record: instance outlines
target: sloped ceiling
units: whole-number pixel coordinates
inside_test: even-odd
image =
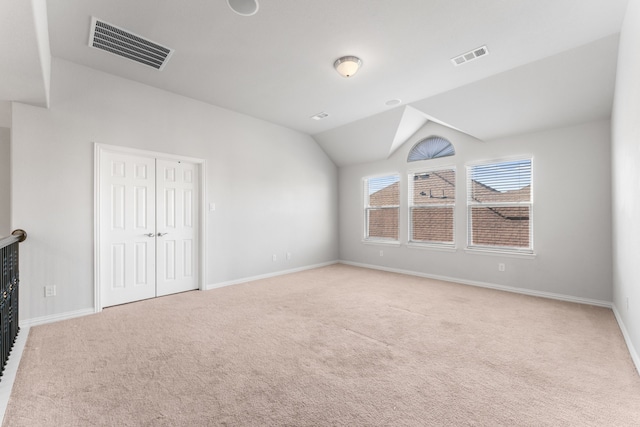
[[[628,0],[409,0],[387,1],[355,0],[261,0],[258,14],[248,17],[235,14],[223,0],[185,2],[177,0],[7,0],[0,4],[0,74],[0,101],[21,101],[43,106],[48,103],[47,38],[53,56],[285,126],[314,136],[338,165],[385,159],[425,118],[444,123],[482,139],[610,114],[611,81],[617,47],[615,40],[621,28]],[[162,72],[88,46],[89,26],[92,15],[176,50]],[[342,55],[356,55],[363,59],[363,67],[352,79],[341,78],[331,66]],[[487,45],[490,55],[454,68],[449,59],[483,45]],[[384,103],[391,99],[402,99],[401,105],[391,108]],[[324,110],[330,116],[318,121],[309,118]],[[560,106],[552,94],[563,93]]]
[[[485,79],[411,104],[416,109],[433,116],[481,140],[489,140],[514,134],[546,129],[610,117],[615,83],[619,36],[613,35],[583,46],[489,77]]]
[[[611,116],[617,61],[618,35],[612,35],[580,47],[497,74],[482,80],[394,109],[425,117],[421,127],[430,119],[444,125],[468,134],[482,141],[535,131],[570,125],[598,119],[606,119]],[[394,123],[396,130],[396,140],[380,134],[380,128],[371,125],[383,121],[389,125],[388,117],[398,117],[399,113],[386,112],[313,136],[316,140],[334,160],[340,166],[362,162],[367,151],[367,161],[384,159],[416,132],[416,121],[411,124],[398,118]],[[369,144],[375,139],[377,144]]]

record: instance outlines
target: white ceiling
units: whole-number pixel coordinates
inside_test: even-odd
[[[618,37],[628,0],[261,0],[258,14],[246,18],[231,12],[225,0],[47,0],[51,55],[312,134],[337,164],[342,165],[385,158],[430,117],[482,139],[610,116]],[[91,15],[175,49],[167,67],[161,72],[87,46]],[[363,68],[351,79],[342,78],[331,68],[335,59],[344,55],[358,55],[363,61]],[[449,59],[485,44],[490,55],[456,68]],[[19,96],[0,85],[0,100],[19,100]],[[316,122],[309,117],[324,110],[330,117]],[[385,101],[396,98],[403,100],[399,107],[386,107]],[[7,6],[0,5],[0,15],[6,14]],[[14,20],[4,17],[0,24]],[[11,4],[27,2],[7,0]]]

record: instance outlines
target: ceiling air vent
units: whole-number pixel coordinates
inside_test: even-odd
[[[325,112],[321,112],[315,115],[311,116],[311,119],[317,120],[321,120],[329,116],[329,114]]]
[[[89,41],[89,46],[106,51],[154,68],[159,70],[163,69],[174,50],[151,41],[118,27],[92,17]]]
[[[489,53],[486,46],[482,46],[473,50],[460,55],[455,57],[451,59],[452,63],[456,66],[458,66],[486,55]]]

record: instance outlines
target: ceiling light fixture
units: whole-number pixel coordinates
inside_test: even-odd
[[[357,57],[353,56],[345,56],[338,59],[334,62],[334,67],[338,73],[344,77],[350,77],[354,75],[358,70],[362,64],[362,60]]]
[[[236,13],[243,16],[251,16],[257,13],[259,8],[258,0],[227,0],[229,7]]]

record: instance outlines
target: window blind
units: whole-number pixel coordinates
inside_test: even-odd
[[[410,182],[410,197],[409,201],[410,221],[410,241],[417,243],[437,243],[454,244],[455,181],[455,169],[445,169],[414,173],[409,176]]]
[[[447,140],[441,137],[432,136],[422,140],[415,144],[413,148],[410,151],[406,162],[411,162],[455,155],[455,150],[452,144]]]
[[[365,179],[365,238],[372,240],[398,240],[400,191],[398,174],[384,176]]]
[[[531,159],[514,161],[468,166],[468,246],[473,247],[489,247],[520,251],[532,251],[532,226],[531,222],[532,200],[532,174]]]

